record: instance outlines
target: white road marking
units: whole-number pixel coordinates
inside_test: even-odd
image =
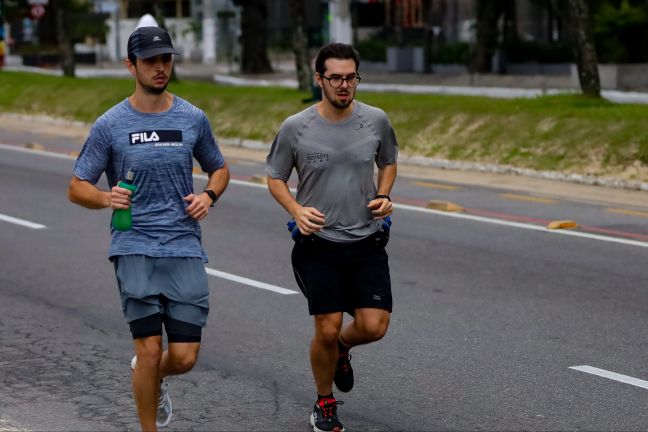
[[[224,272],[206,267],[206,272],[210,275],[228,280],[266,290],[274,292],[280,294],[285,295],[298,294],[297,291],[292,290],[269,284],[251,279],[229,273]]]
[[[72,160],[78,159],[74,156],[66,154],[58,153],[45,150],[40,150],[32,149],[10,145],[0,143],[0,149],[9,150],[25,153],[35,154],[54,158]]]
[[[625,375],[620,374],[602,369],[586,365],[580,366],[573,366],[569,368],[575,370],[576,370],[609,379],[628,384],[646,389],[648,389],[648,381],[643,380]]]
[[[584,238],[612,243],[648,248],[648,242],[612,237],[576,231],[556,230],[550,230],[543,226],[514,222],[498,219],[490,218],[462,213],[452,213],[444,212],[403,204],[396,203],[393,207],[405,210],[421,212],[441,216],[461,219],[494,224],[511,227],[544,232],[549,234],[570,236]],[[0,144],[0,149],[4,149],[41,155],[74,160],[76,158],[66,155],[45,151],[39,151],[13,146]],[[246,181],[231,179],[230,183],[238,185],[267,189],[266,185],[259,184]],[[207,180],[207,176],[203,174],[194,174],[194,177]]]
[[[47,227],[44,225],[17,218],[2,214],[0,214],[0,220],[11,223],[27,227],[33,229],[42,229]]]
[[[9,425],[7,420],[0,418],[0,432],[29,432],[29,430],[27,429],[17,428]]]
[[[514,222],[503,220],[462,213],[451,213],[428,209],[426,208],[396,203],[393,207],[413,211],[422,212],[442,216],[494,224],[524,229],[545,232],[545,233],[570,236],[621,244],[648,248],[648,242],[612,237],[589,233],[576,231],[556,230],[551,230],[544,226]]]

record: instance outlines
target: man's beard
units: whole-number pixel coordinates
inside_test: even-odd
[[[335,100],[329,100],[333,106],[339,109],[343,109],[348,107],[353,101],[352,97],[343,102]]]
[[[354,96],[353,94],[347,93],[347,100],[345,101],[341,101],[337,100],[337,94],[334,94],[333,98],[327,96],[327,98],[331,104],[335,107],[339,109],[344,109],[346,108],[353,102]]]
[[[144,92],[148,94],[157,95],[161,94],[166,90],[169,83],[168,79],[167,82],[161,87],[155,87],[144,83],[143,80],[138,77],[137,76],[137,80],[140,86]]]
[[[168,86],[168,82],[162,87],[156,87],[145,85],[140,83],[142,88],[146,93],[151,94],[158,95],[164,92]]]

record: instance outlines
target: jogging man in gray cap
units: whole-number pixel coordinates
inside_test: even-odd
[[[208,258],[202,247],[200,221],[207,215],[229,183],[229,170],[215,141],[207,118],[201,110],[166,90],[176,52],[168,32],[158,27],[139,27],[129,37],[127,67],[136,80],[134,93],[97,119],[76,162],[68,193],[72,202],[91,209],[110,208],[117,214],[130,208],[133,226],[126,230],[113,220],[111,228],[112,237],[109,256],[114,265],[124,314],[133,336],[136,356],[131,360],[133,392],[142,429],[149,432],[168,425],[173,410],[164,377],[189,372],[196,362],[202,334],[209,310],[207,278],[204,265]],[[210,177],[205,190],[195,194],[192,179],[193,157]],[[105,172],[111,191],[100,190],[96,184]],[[134,193],[128,188],[118,186],[125,179],[137,188]],[[168,350],[163,349],[163,327],[167,334]]]
[[[292,262],[297,283],[306,297],[310,314],[314,319],[315,334],[310,344],[310,359],[318,395],[309,421],[316,432],[343,432],[344,428],[337,415],[338,402],[333,395],[333,382],[341,392],[349,392],[355,383],[349,350],[353,347],[379,340],[386,334],[392,309],[392,297],[388,259],[385,249],[388,240],[386,219],[394,210],[389,196],[396,177],[397,143],[395,134],[384,111],[354,100],[356,88],[360,82],[358,53],[348,44],[334,43],[324,46],[318,53],[315,64],[317,82],[323,93],[322,101],[287,119],[276,136],[267,159],[268,186],[272,195],[294,218]],[[297,195],[293,197],[287,184],[294,167],[298,175]],[[343,326],[343,312],[351,314],[354,318]],[[374,181],[375,165],[378,172],[376,185]]]

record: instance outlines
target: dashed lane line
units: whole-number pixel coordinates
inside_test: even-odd
[[[453,190],[451,191],[463,189],[459,186],[436,183],[425,181],[416,181],[411,183],[414,185],[429,188],[435,189],[446,190]]]
[[[33,229],[43,229],[47,227],[44,225],[29,221],[2,214],[0,214],[0,220],[18,225],[26,227]]]
[[[648,218],[648,212],[642,211],[632,210],[620,208],[607,208],[606,211],[612,213],[622,214],[626,215],[635,216],[646,218]]]
[[[10,425],[8,421],[4,419],[0,418],[0,432],[29,432],[29,430],[28,429],[20,428],[15,427]]]
[[[530,202],[545,204],[553,204],[557,203],[557,200],[546,198],[544,198],[527,195],[508,193],[503,193],[505,194],[500,194],[500,198],[510,200]]]
[[[210,268],[206,267],[206,272],[210,275],[242,284],[248,285],[253,287],[270,291],[280,294],[285,295],[299,294],[296,291],[277,286],[240,276]]]
[[[587,365],[583,365],[579,366],[573,366],[569,368],[575,370],[594,375],[642,388],[648,389],[648,381],[643,380],[629,376],[601,369]]]

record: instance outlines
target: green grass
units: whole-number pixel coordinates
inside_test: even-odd
[[[561,170],[600,175],[628,172],[627,178],[646,181],[643,166],[648,164],[648,106],[614,104],[601,100],[594,100],[575,95],[550,96],[531,99],[506,100],[478,97],[373,93],[363,91],[360,86],[358,99],[387,111],[396,132],[402,152],[449,159],[504,164],[540,170]],[[206,112],[217,136],[245,138],[270,142],[286,117],[305,108],[300,99],[310,96],[292,89],[272,88],[247,88],[220,86],[203,82],[182,80],[169,86],[171,91],[195,104]],[[24,73],[0,72],[0,109],[5,112],[39,113],[90,122],[131,93],[133,88],[133,80],[108,78],[74,79]]]

